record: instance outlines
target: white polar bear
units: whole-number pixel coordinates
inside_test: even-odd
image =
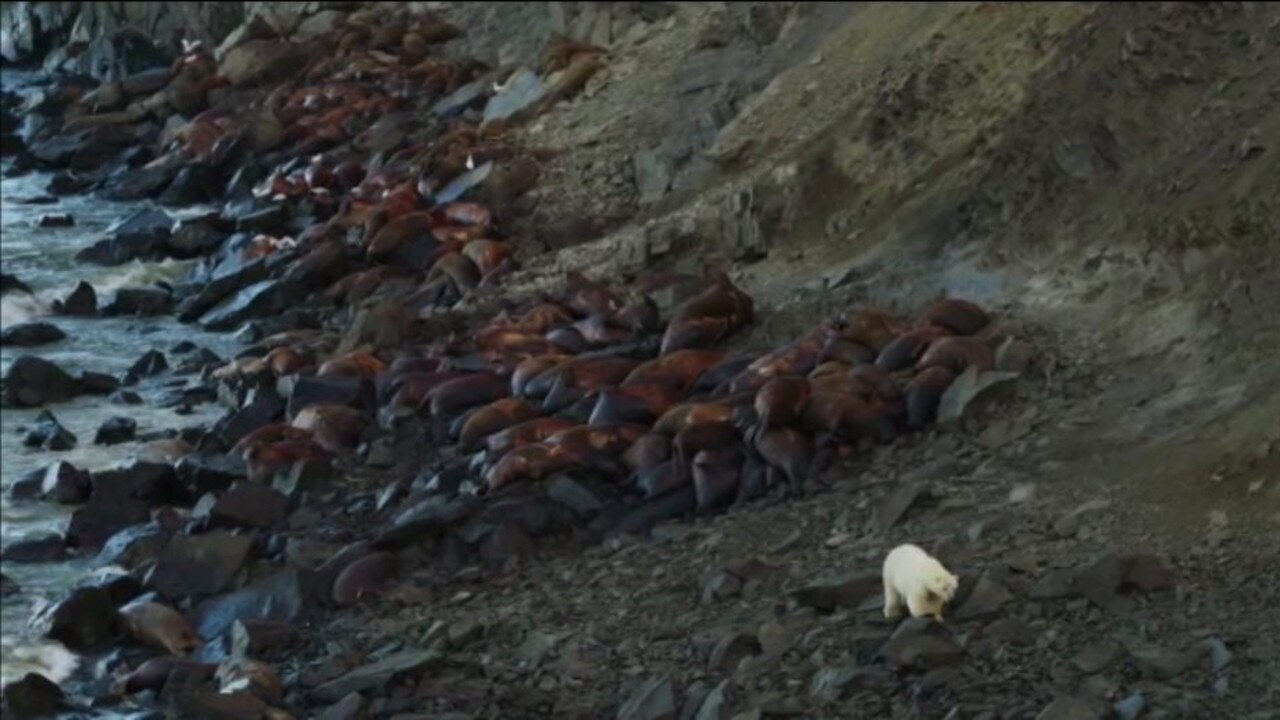
[[[904,600],[912,617],[931,616],[941,623],[943,607],[954,597],[958,584],[958,578],[950,573],[940,562],[915,545],[903,544],[893,549],[887,556],[883,564],[884,614],[887,619],[893,619],[901,615],[901,606]]]

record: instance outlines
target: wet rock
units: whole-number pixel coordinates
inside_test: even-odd
[[[66,532],[68,546],[92,550],[100,549],[106,541],[114,535],[131,526],[146,522],[149,517],[148,505],[139,500],[134,499],[112,500],[100,500],[91,497],[89,503],[73,512]]]
[[[172,538],[147,578],[147,584],[170,598],[213,595],[227,588],[248,559],[253,543],[252,537],[219,532],[196,536],[177,535]]]
[[[110,375],[89,371],[83,371],[79,377],[82,393],[92,395],[112,395],[120,386],[120,381]]]
[[[443,661],[444,656],[438,652],[428,651],[404,651],[389,656],[376,662],[363,666],[325,683],[311,691],[312,698],[322,702],[336,702],[352,692],[379,691],[396,678],[408,674],[412,674],[439,664]]]
[[[241,481],[234,484],[216,500],[209,513],[210,527],[244,527],[264,529],[276,528],[283,521],[288,509],[288,498],[271,488]]]
[[[0,273],[0,295],[7,294],[11,292],[18,293],[32,294],[31,288],[14,275],[7,273]]]
[[[478,109],[483,104],[489,93],[491,85],[487,80],[478,80],[464,85],[435,103],[431,109],[432,113],[446,120],[461,114],[470,109]]]
[[[1098,720],[1101,716],[1089,703],[1075,698],[1065,697],[1059,697],[1046,707],[1036,716],[1036,720]]]
[[[216,198],[215,194],[221,186],[224,178],[218,170],[210,162],[193,162],[180,168],[170,183],[158,197],[157,202],[166,206],[183,206],[212,201]],[[165,245],[171,247],[172,239]]]
[[[901,522],[911,508],[918,503],[929,497],[927,489],[920,485],[912,483],[907,483],[894,492],[884,501],[876,515],[876,525],[883,530],[887,530]]]
[[[841,699],[849,692],[850,686],[856,686],[858,679],[868,680],[878,679],[882,676],[872,669],[860,667],[853,665],[838,667],[824,667],[815,672],[810,682],[809,693],[811,697],[826,702],[833,702]]]
[[[95,501],[110,501],[139,500],[153,505],[170,504],[183,504],[191,499],[178,482],[174,468],[166,463],[136,461],[127,465],[96,472],[91,475],[92,496]]]
[[[591,517],[602,509],[605,503],[597,492],[588,485],[573,478],[564,475],[555,477],[548,485],[547,494],[550,499],[568,508],[578,516],[582,518]]]
[[[106,589],[98,587],[83,587],[72,590],[67,598],[48,609],[45,613],[38,617],[36,622],[45,629],[44,633],[47,637],[61,642],[73,651],[86,651],[101,648],[113,638],[117,620],[117,613],[109,593]]]
[[[957,619],[971,619],[991,616],[998,612],[1003,605],[1014,599],[1013,595],[1005,586],[991,578],[989,574],[984,573],[978,580],[961,606],[957,609],[956,614]]]
[[[896,667],[925,670],[958,665],[964,662],[964,650],[944,627],[929,618],[909,618],[903,622],[878,653]]]
[[[997,371],[980,371],[974,366],[970,366],[951,384],[943,394],[937,410],[937,420],[940,425],[954,425],[980,412],[985,406],[1012,398],[1016,385],[1017,373]]]
[[[80,504],[88,499],[91,489],[91,475],[86,471],[80,470],[70,463],[59,461],[51,465],[42,472],[40,493],[45,501],[68,505]]]
[[[173,295],[168,291],[158,287],[125,287],[117,291],[112,301],[102,308],[102,314],[107,317],[126,316],[135,316],[146,317],[167,314],[173,307]]]
[[[38,499],[43,491],[44,470],[34,470],[26,473],[21,477],[13,481],[8,490],[8,497],[14,500],[25,501]]]
[[[135,361],[125,373],[125,385],[135,384],[141,379],[159,374],[167,370],[169,366],[163,353],[157,350],[149,350]]]
[[[227,331],[232,330],[249,319],[256,317],[262,317],[283,311],[296,293],[295,287],[281,280],[267,279],[245,287],[229,297],[204,314],[202,318],[201,327],[210,331]]]
[[[1000,344],[995,353],[994,361],[996,370],[1004,372],[1011,372],[1021,374],[1027,371],[1034,356],[1034,350],[1028,343],[1009,337]]]
[[[701,599],[704,604],[715,602],[738,596],[742,592],[743,582],[737,575],[727,572],[715,572],[703,584]]]
[[[74,398],[81,390],[79,382],[56,365],[35,356],[25,355],[14,360],[3,379],[3,404],[7,407],[38,407],[50,402],[61,402]]]
[[[131,526],[119,531],[106,540],[97,558],[98,565],[118,565],[132,572],[152,563],[163,551],[172,533],[160,527],[158,523],[150,522]]]
[[[103,445],[113,445],[131,441],[136,436],[137,424],[134,419],[123,417],[113,417],[104,422],[95,433],[94,444]]]
[[[59,228],[72,227],[76,224],[74,217],[68,213],[53,213],[49,214],[43,214],[36,219],[35,226],[42,228]]]
[[[34,447],[54,451],[63,451],[73,449],[77,443],[77,437],[72,433],[63,427],[52,413],[46,410],[41,412],[35,421],[35,426],[27,432],[23,442],[27,447]]]
[[[1156,646],[1129,648],[1129,660],[1143,677],[1163,681],[1172,680],[1190,669],[1203,655],[1203,646],[1184,651]]]
[[[198,635],[208,644],[225,637],[236,621],[277,621],[292,624],[302,616],[308,599],[315,596],[313,574],[296,568],[291,568],[253,583],[238,591],[210,599],[197,606],[192,616]]]
[[[163,248],[171,234],[175,219],[162,210],[152,208],[140,210],[108,228],[103,239],[77,253],[76,260],[102,265],[120,265],[134,260],[159,259],[164,255]]]
[[[42,563],[59,561],[66,558],[65,541],[61,535],[49,533],[36,538],[21,540],[10,544],[0,552],[0,559],[12,563]]]
[[[216,213],[199,217],[186,219],[178,221],[166,243],[167,252],[175,258],[186,259],[202,256],[217,250],[225,242],[227,235],[221,228],[220,218]]]
[[[206,348],[201,348],[181,358],[176,367],[176,373],[184,374],[200,373],[207,369],[220,367],[225,363],[224,359]]]
[[[232,446],[247,434],[269,423],[274,422],[283,415],[284,403],[274,393],[262,393],[235,412],[223,418],[212,428],[211,433],[221,439],[228,448]]]
[[[20,586],[14,581],[6,575],[0,572],[0,597],[6,597],[10,595],[15,594],[20,591]]]
[[[76,317],[92,317],[98,314],[96,293],[92,285],[82,279],[68,296],[61,301],[60,314]]]
[[[367,378],[302,376],[298,378],[289,393],[287,408],[287,415],[291,418],[296,417],[300,411],[311,405],[342,405],[371,413],[376,407],[374,385]]]
[[[181,168],[181,157],[176,153],[172,153],[140,167],[123,167],[114,172],[104,181],[97,194],[104,199],[118,201],[135,201],[154,196],[170,183]],[[130,254],[136,252],[149,256],[160,251],[159,243],[152,244],[139,240],[136,245],[126,251]],[[110,258],[112,249],[110,245],[102,243],[95,252]],[[104,264],[116,264],[111,262]]]
[[[64,705],[62,692],[57,684],[40,674],[32,672],[26,674],[20,679],[5,685],[2,692],[4,715],[12,720],[24,720],[56,716]]]
[[[866,574],[840,580],[818,582],[795,590],[790,594],[799,605],[809,607],[825,612],[829,612],[841,608],[855,608],[882,591],[881,578],[876,574]]]
[[[674,720],[676,711],[674,690],[668,677],[653,677],[641,684],[622,705],[617,714],[617,720]]]
[[[642,204],[650,204],[661,198],[669,189],[674,173],[674,168],[668,153],[660,149],[651,149],[635,154],[632,162],[636,188]]]
[[[43,345],[59,341],[66,338],[66,334],[53,324],[42,322],[35,322],[31,323],[21,323],[4,328],[0,333],[0,345],[28,347]]]
[[[210,455],[192,454],[181,459],[175,466],[175,471],[180,482],[185,486],[192,489],[193,496],[201,496],[208,492],[221,492],[230,488],[233,483],[246,477],[246,470],[242,459],[232,454],[214,454]]]

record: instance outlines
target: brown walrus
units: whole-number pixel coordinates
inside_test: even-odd
[[[509,451],[485,473],[485,481],[488,491],[494,492],[522,480],[539,480],[554,472],[570,467],[575,456],[571,446],[563,444],[551,445],[544,442],[529,444]]]
[[[428,395],[429,410],[433,416],[446,419],[454,417],[469,408],[489,403],[507,396],[510,389],[510,380],[508,376],[490,372],[480,372],[443,382],[434,388]]]
[[[389,580],[394,577],[399,568],[399,559],[397,555],[387,552],[375,552],[355,560],[342,570],[334,581],[331,594],[334,603],[340,606],[352,605],[365,597],[382,592],[386,587]]]
[[[310,405],[300,411],[291,424],[296,428],[310,432],[314,442],[329,452],[342,453],[354,450],[360,443],[363,432],[370,423],[370,418],[360,411],[347,406],[337,405]]]
[[[671,457],[671,438],[665,435],[654,433],[648,433],[635,441],[623,454],[623,463],[633,471],[640,471],[658,464],[667,460]]]
[[[411,212],[385,222],[366,242],[366,253],[371,260],[385,260],[406,244],[414,240],[427,239],[435,246],[436,242],[431,235],[432,222],[430,214],[426,212]]]
[[[932,342],[916,364],[917,371],[936,366],[944,367],[958,375],[972,365],[981,371],[991,370],[994,366],[994,355],[988,344],[982,339],[971,337],[944,337]]]
[[[572,309],[583,315],[602,314],[610,316],[620,310],[624,303],[602,283],[591,280],[578,271],[567,271],[566,276],[567,292],[566,297],[566,304]]]
[[[386,363],[368,352],[356,351],[331,359],[321,364],[317,371],[317,376],[372,377],[386,371],[387,367]]]
[[[638,365],[623,379],[622,386],[658,383],[667,384],[683,392],[689,390],[698,378],[709,369],[722,362],[725,356],[722,351],[695,349],[678,350]]]
[[[987,313],[974,303],[959,298],[951,298],[937,301],[929,305],[921,314],[924,322],[944,328],[958,335],[965,336],[975,335],[983,330],[991,321]]]
[[[244,460],[246,464],[248,479],[259,482],[269,480],[274,474],[299,462],[326,460],[332,459],[330,453],[316,443],[309,440],[303,441],[284,441],[250,446],[244,453]]]
[[[192,627],[183,615],[174,609],[156,602],[139,602],[135,601],[125,605],[118,610],[126,634],[138,643],[162,650],[176,656],[184,656],[201,645],[200,641]]]
[[[566,361],[569,357],[561,355],[539,355],[524,359],[517,364],[512,374],[511,383],[511,394],[516,397],[531,397],[526,390],[529,381],[550,369]]]
[[[728,422],[736,418],[736,412],[733,406],[720,403],[686,403],[672,408],[658,419],[652,428],[653,432],[673,436],[690,426],[712,422]]]
[[[547,438],[544,444],[566,446],[584,454],[591,451],[599,452],[609,456],[619,456],[648,431],[644,425],[628,423],[614,423],[598,425],[580,425],[563,430]]]
[[[930,343],[949,334],[947,329],[934,325],[928,325],[910,330],[898,336],[884,347],[875,359],[875,364],[891,372],[902,370],[913,367]]]
[[[459,434],[458,445],[464,452],[470,452],[481,442],[491,435],[520,423],[540,416],[541,412],[537,407],[522,399],[516,398],[503,398],[480,408],[468,417]]]
[[[940,366],[933,366],[924,370],[911,379],[905,389],[906,411],[906,421],[909,428],[916,429],[922,428],[934,419],[942,396],[954,381],[957,376],[950,369]]]
[[[810,383],[804,377],[797,375],[780,375],[772,378],[765,383],[756,394],[754,404],[760,427],[765,430],[798,424],[811,395]]]
[[[486,450],[489,458],[496,461],[512,450],[528,444],[541,442],[559,432],[574,427],[577,423],[563,418],[553,417],[545,417],[523,422],[489,436],[485,441]]]
[[[696,507],[699,512],[708,512],[727,505],[736,497],[740,480],[743,453],[737,446],[701,451],[694,456],[692,478],[696,496]]]
[[[742,326],[751,322],[754,315],[754,305],[751,297],[737,288],[724,272],[715,272],[710,287],[680,305],[674,313],[661,342],[660,354],[665,355],[680,349],[707,347],[714,344]]]
[[[783,474],[792,488],[799,490],[807,479],[813,458],[813,444],[808,436],[793,428],[784,427],[762,432],[756,436],[754,444],[757,451],[767,464]]]

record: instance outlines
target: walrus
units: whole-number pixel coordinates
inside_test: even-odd
[[[637,365],[622,381],[621,386],[658,383],[667,384],[682,391],[691,389],[700,376],[723,361],[726,355],[720,351],[695,349],[682,349]]]
[[[273,669],[263,662],[246,658],[229,658],[222,661],[215,672],[219,687],[219,693],[223,694],[247,691],[271,705],[282,705],[284,694],[284,685]]]
[[[546,340],[559,350],[571,354],[577,354],[585,352],[590,349],[589,343],[578,329],[570,325],[549,330],[545,333]]]
[[[492,372],[481,372],[443,382],[434,388],[428,395],[429,408],[432,416],[445,419],[452,418],[466,409],[498,400],[508,395],[510,388],[510,377]]]
[[[990,322],[990,316],[976,304],[962,299],[952,298],[937,301],[929,305],[922,313],[923,322],[944,328],[960,336],[969,336],[979,334]]]
[[[465,453],[475,449],[477,445],[490,435],[523,422],[541,416],[538,408],[525,400],[517,398],[503,398],[478,409],[468,417],[458,436],[458,445]]]
[[[366,252],[370,260],[381,261],[388,259],[405,245],[411,242],[426,242],[432,250],[438,243],[431,234],[432,223],[430,214],[426,212],[411,212],[385,222],[366,242]]]
[[[875,361],[877,353],[870,348],[858,342],[836,335],[827,338],[820,352],[817,360],[819,364],[829,361],[838,361],[853,365],[867,364]]]
[[[566,298],[566,304],[572,309],[582,315],[587,316],[598,313],[608,315],[612,315],[622,308],[623,302],[603,284],[589,279],[579,271],[568,271],[565,276],[567,289]]]
[[[684,429],[690,426],[712,422],[728,422],[736,418],[736,411],[732,405],[720,403],[685,403],[672,408],[662,415],[654,425],[651,431],[658,433],[674,436]]]
[[[613,326],[608,316],[597,313],[572,323],[572,327],[589,346],[597,348],[626,342],[632,339],[631,331]]]
[[[673,453],[680,473],[689,473],[692,469],[692,462],[697,453],[704,450],[716,450],[737,444],[741,438],[741,432],[735,423],[725,421],[690,424],[676,434],[672,442]]]
[[[742,326],[751,322],[754,316],[754,306],[751,297],[737,288],[724,272],[715,272],[711,284],[707,289],[680,305],[673,314],[661,341],[660,355],[665,355],[680,349],[707,347],[711,346]]]
[[[437,386],[449,381],[466,377],[467,373],[450,370],[440,370],[427,372],[408,372],[392,376],[385,384],[385,394],[389,396],[387,403],[394,407],[403,408],[420,408]]]
[[[436,259],[426,277],[424,282],[429,283],[441,277],[447,277],[454,282],[459,291],[464,293],[475,288],[481,279],[481,272],[474,262],[460,252],[446,252]]]
[[[891,372],[903,370],[914,366],[930,343],[949,334],[947,329],[934,325],[928,325],[910,330],[898,336],[886,345],[875,359],[875,364]]]
[[[279,422],[268,424],[250,432],[244,436],[231,448],[231,452],[243,454],[247,450],[253,447],[285,441],[305,441],[310,440],[311,434],[310,430],[296,427],[288,423]]]
[[[212,678],[217,670],[217,664],[170,656],[162,656],[148,659],[130,672],[123,678],[119,686],[124,694],[131,694],[147,690],[161,691],[170,676],[176,672],[194,679],[205,680]]]
[[[617,388],[607,388],[599,392],[587,423],[594,425],[615,422],[627,422],[651,424],[680,400],[682,396],[681,392],[666,385],[633,385]]]
[[[881,309],[869,307],[859,307],[844,321],[840,336],[864,346],[878,353],[900,333],[897,328],[897,323],[891,314]]]
[[[689,475],[679,471],[676,461],[673,459],[660,462],[637,471],[634,483],[636,490],[647,500],[656,498],[666,494],[682,486],[691,484]]]
[[[552,435],[577,425],[577,423],[559,417],[545,417],[523,422],[489,436],[484,440],[488,457],[496,461],[512,450],[528,444],[541,442]]]
[[[501,457],[485,474],[484,480],[488,491],[495,492],[522,480],[539,480],[555,472],[571,466],[573,452],[571,446],[563,444],[552,445],[542,442],[528,444],[510,451]]]
[[[944,367],[959,375],[971,365],[981,371],[991,370],[994,366],[994,354],[989,346],[984,340],[972,337],[951,336],[941,338],[932,342],[916,364],[916,369],[921,371],[934,366]]]
[[[654,433],[649,433],[637,439],[624,453],[623,458],[624,464],[633,471],[641,471],[665,461],[671,457],[671,438],[665,435]]]
[[[316,373],[318,377],[333,376],[358,377],[372,377],[387,370],[387,364],[369,352],[355,351],[329,360],[320,365]]]
[[[956,376],[950,369],[940,366],[934,366],[924,370],[911,379],[905,388],[906,410],[906,423],[910,429],[921,429],[935,419],[941,397],[954,381]]]
[[[694,456],[692,477],[696,496],[696,509],[700,512],[709,512],[728,505],[737,495],[741,472],[742,452],[738,447],[727,447],[722,449],[700,451]]]
[[[760,427],[765,430],[798,424],[811,395],[811,388],[806,378],[798,375],[779,375],[768,380],[756,394],[754,404]]]
[[[511,381],[511,396],[531,398],[537,397],[527,391],[528,384],[533,378],[568,360],[567,356],[559,355],[539,355],[524,359],[517,364],[512,374]]]
[[[563,430],[548,437],[544,442],[548,445],[559,445],[574,448],[583,453],[591,451],[599,452],[611,456],[619,456],[648,431],[644,425],[628,423],[614,423],[597,425],[580,425]]]
[[[506,243],[494,240],[482,238],[468,242],[462,249],[462,254],[474,264],[482,276],[496,268],[511,255],[510,249]]]
[[[653,332],[661,328],[661,318],[659,309],[654,301],[647,295],[642,295],[637,299],[629,302],[617,311],[612,319],[617,325],[636,333],[644,333]]]
[[[177,656],[184,656],[201,645],[200,641],[192,627],[183,615],[174,609],[156,602],[142,601],[132,601],[119,609],[119,616],[126,634],[135,641]]]
[[[375,552],[356,559],[345,567],[335,579],[331,591],[332,601],[339,606],[346,606],[354,604],[363,598],[384,591],[389,580],[394,577],[399,568],[399,559],[397,555],[387,552]]]
[[[337,405],[310,405],[300,411],[291,423],[294,427],[311,432],[313,441],[326,450],[333,453],[341,453],[353,451],[360,443],[364,430],[370,425],[370,418],[360,411],[347,406]]]
[[[598,358],[575,358],[555,366],[530,380],[525,386],[525,397],[545,397],[557,382],[563,382],[563,387],[584,392],[618,385],[639,363],[634,359],[622,357],[600,357]]]
[[[754,445],[756,450],[768,465],[784,475],[793,490],[800,491],[808,477],[813,457],[813,446],[808,436],[794,428],[782,427],[756,434]]]
[[[252,446],[245,450],[244,455],[248,478],[256,482],[267,481],[276,473],[299,462],[310,461],[331,460],[331,454],[319,445],[309,440],[303,441],[283,441]]]

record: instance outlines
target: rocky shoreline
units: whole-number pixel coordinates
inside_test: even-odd
[[[56,170],[49,195],[93,192],[107,200],[156,202],[124,218],[77,259],[100,265],[169,258],[199,261],[183,284],[122,289],[107,301],[84,283],[57,305],[51,321],[5,328],[4,344],[35,347],[58,337],[57,316],[172,316],[208,331],[235,333],[245,350],[228,359],[191,344],[145,352],[122,378],[86,372],[74,377],[33,354],[17,360],[2,381],[5,406],[48,409],[25,443],[53,451],[82,441],[57,423],[57,403],[85,394],[138,403],[137,387],[162,388],[165,407],[226,406],[220,420],[147,437],[146,458],[91,473],[61,461],[13,486],[13,498],[77,506],[65,534],[9,546],[6,562],[32,562],[91,555],[112,571],[71,593],[38,618],[46,635],[91,659],[63,689],[34,674],[4,688],[7,717],[114,712],[213,718],[358,717],[726,717],[736,690],[786,665],[800,639],[788,623],[803,615],[856,633],[851,664],[825,663],[800,689],[817,708],[855,695],[873,717],[916,706],[938,711],[976,670],[968,658],[1043,653],[1061,628],[1086,628],[1094,615],[1169,596],[1177,581],[1166,561],[1145,552],[1114,553],[1054,568],[1031,582],[1028,567],[962,576],[956,624],[909,620],[896,626],[875,622],[880,578],[870,574],[788,589],[786,618],[704,643],[707,679],[679,689],[667,677],[631,677],[622,702],[590,700],[571,670],[502,688],[515,663],[537,669],[560,639],[526,632],[510,664],[471,650],[508,630],[458,615],[485,587],[497,593],[521,581],[540,552],[583,552],[587,569],[623,564],[633,535],[680,533],[663,522],[839,496],[867,457],[914,441],[937,422],[954,428],[1000,414],[1022,392],[1036,352],[1002,320],[963,300],[940,301],[906,318],[863,306],[798,329],[781,347],[742,348],[738,333],[756,319],[754,301],[711,260],[693,272],[653,271],[622,279],[567,273],[545,288],[520,275],[542,252],[520,233],[546,150],[526,144],[521,129],[577,95],[611,59],[602,48],[572,40],[553,41],[538,68],[493,67],[449,52],[465,30],[433,14],[333,8],[313,14],[287,34],[253,16],[216,48],[196,47],[162,65],[130,35],[114,51],[142,68],[106,81],[57,75],[21,104],[6,96],[4,149],[16,157],[11,171]],[[1192,671],[1219,682],[1233,655],[1221,639],[1207,638],[1183,652],[1129,653],[1115,642],[1098,642],[1072,661],[1085,676],[1122,666],[1162,681]],[[1139,691],[1099,700],[1022,698],[1016,709],[975,707],[973,716],[1138,717],[1148,702]],[[760,592],[784,576],[763,551],[706,579],[694,591],[707,606]],[[863,513],[886,532],[932,503],[927,486],[906,482]],[[1000,615],[1016,598],[1071,603],[1029,623]],[[101,445],[140,439],[124,412],[91,438]],[[812,713],[781,696],[754,704],[755,717]],[[1087,507],[1055,523],[1053,537],[1073,538]],[[420,606],[452,617],[419,626],[403,615]],[[968,529],[971,543],[1013,529],[992,524]],[[166,210],[200,204],[218,210],[180,219]],[[29,292],[20,278],[4,276],[3,292]],[[578,644],[579,664],[600,649]]]

